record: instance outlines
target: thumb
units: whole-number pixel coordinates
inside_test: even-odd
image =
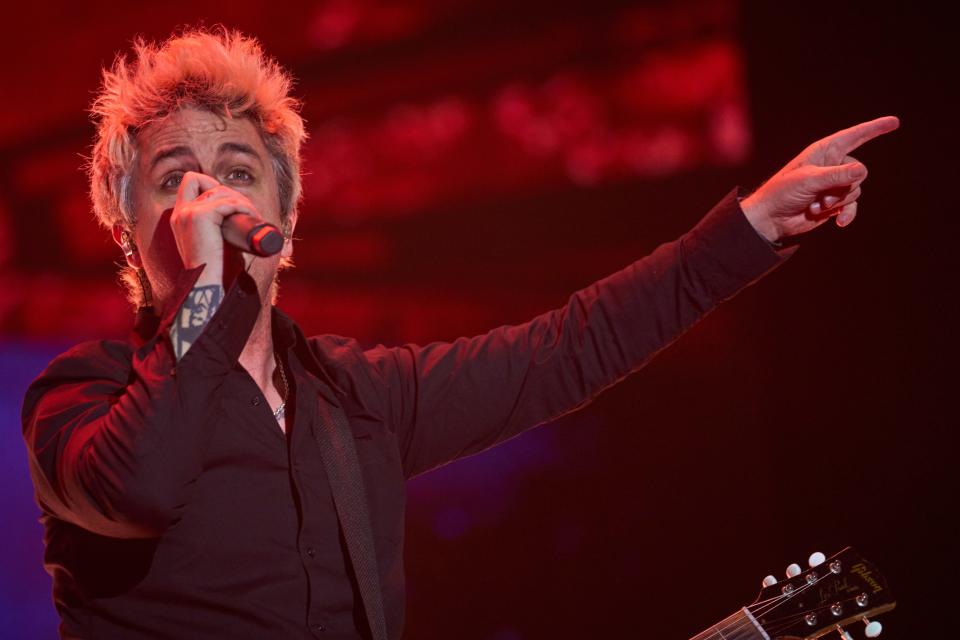
[[[859,162],[852,162],[841,165],[822,167],[810,167],[808,175],[804,181],[806,186],[816,193],[834,188],[845,187],[861,182],[866,178],[867,174],[866,166]]]

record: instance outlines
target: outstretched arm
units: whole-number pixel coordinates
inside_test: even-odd
[[[718,305],[779,264],[794,248],[775,251],[769,243],[807,231],[837,215],[841,224],[849,223],[866,169],[859,163],[848,159],[847,153],[867,140],[897,127],[896,118],[885,118],[838,133],[812,145],[741,204],[732,192],[690,232],[624,269],[574,294],[565,306],[519,326],[500,327],[484,335],[448,343],[372,349],[364,354],[381,378],[388,397],[386,403],[399,440],[406,474],[414,475],[461,456],[474,453],[588,403],[595,395],[640,367]],[[811,213],[811,204],[828,202],[824,211]]]
[[[783,261],[793,248],[777,252],[753,230],[738,206],[736,192],[732,192],[692,230],[677,240],[658,247],[652,254],[572,295],[566,305],[521,325],[500,327],[483,335],[421,346],[411,345],[390,349],[379,347],[363,353],[382,378],[381,388],[389,394],[387,405],[400,447],[405,473],[410,477],[462,456],[472,454],[587,404],[601,391],[636,370],[724,300]]]

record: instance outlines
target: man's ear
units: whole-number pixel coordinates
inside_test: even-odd
[[[281,230],[284,237],[284,243],[281,252],[281,257],[288,258],[292,257],[293,253],[293,235],[298,216],[297,212],[292,212],[282,224],[282,228]]]
[[[112,236],[114,240],[123,251],[128,265],[136,269],[142,268],[142,262],[137,247],[129,230],[121,224],[115,224],[112,228]]]

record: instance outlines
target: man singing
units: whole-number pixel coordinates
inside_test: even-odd
[[[291,78],[248,37],[228,31],[190,30],[159,44],[137,42],[132,60],[119,58],[107,72],[93,110],[98,128],[89,169],[94,211],[126,254],[125,281],[138,313],[129,339],[83,343],[55,359],[27,391],[22,426],[46,537],[45,567],[52,574],[61,638],[274,638],[399,639],[404,618],[403,522],[406,479],[484,449],[586,404],[599,393],[637,369],[707,313],[787,258],[796,237],[832,219],[843,228],[853,220],[867,169],[849,154],[862,143],[898,127],[896,117],[882,117],[815,142],[743,201],[732,190],[689,232],[622,270],[572,295],[566,305],[525,323],[446,343],[364,349],[348,337],[303,335],[296,322],[274,306],[278,270],[293,253],[292,236],[298,217],[303,122],[289,93]],[[278,226],[285,240],[279,254],[258,258],[223,240],[232,216],[249,216]]]

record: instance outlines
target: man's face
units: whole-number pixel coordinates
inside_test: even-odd
[[[183,174],[188,171],[203,173],[246,196],[256,208],[263,220],[280,226],[278,186],[269,153],[254,125],[246,118],[227,118],[204,110],[185,108],[160,121],[149,125],[137,135],[138,156],[132,179],[132,202],[136,217],[133,234],[158,307],[163,307],[183,266],[169,221]],[[257,282],[265,301],[269,299],[269,292],[281,255],[290,255],[289,240],[280,255],[254,259],[248,270]]]

